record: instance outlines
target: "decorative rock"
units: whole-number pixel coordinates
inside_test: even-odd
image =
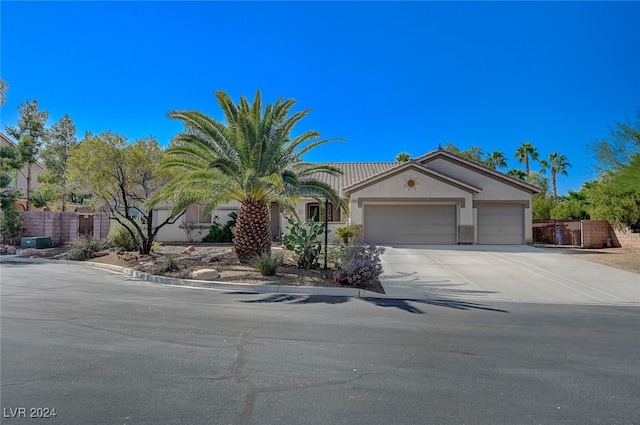
[[[213,269],[208,269],[204,268],[206,269],[201,269],[193,271],[190,275],[191,280],[192,279],[199,280],[212,280],[216,279],[220,277],[220,273],[217,271]]]
[[[215,254],[211,256],[205,256],[201,261],[208,263],[220,261],[220,257],[225,254],[221,253],[218,253],[220,254]]]
[[[15,255],[17,251],[17,248],[14,246],[8,245],[10,246],[6,246],[6,253],[9,255]]]
[[[92,254],[93,259],[94,258],[97,258],[107,256],[110,254],[108,251],[99,251],[101,252],[96,252]]]
[[[197,249],[193,246],[190,246],[186,248],[180,253],[183,254],[189,254],[195,251]]]
[[[33,255],[38,254],[38,250],[34,248],[32,248],[22,249],[19,255],[22,257],[29,257]]]

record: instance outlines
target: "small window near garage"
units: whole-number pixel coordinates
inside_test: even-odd
[[[325,204],[315,203],[308,203],[306,209],[306,220],[312,220],[315,222],[324,222],[325,218]],[[340,211],[339,207],[335,206],[331,203],[329,203],[328,214],[328,218],[327,216],[329,222],[336,222],[340,221]]]

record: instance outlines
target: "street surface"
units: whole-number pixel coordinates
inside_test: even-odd
[[[471,424],[475,425],[582,424],[640,424],[640,310],[637,306],[573,304],[520,303],[491,300],[466,300],[463,293],[411,300],[248,293],[163,286],[96,269],[58,264],[4,264],[0,264],[1,424],[95,424]]]

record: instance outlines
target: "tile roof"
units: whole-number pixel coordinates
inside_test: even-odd
[[[330,163],[321,163],[336,167],[343,171],[343,174],[334,176],[322,173],[318,175],[320,180],[329,184],[340,194],[345,187],[355,184],[400,165],[398,162],[352,162],[336,163],[332,162]]]

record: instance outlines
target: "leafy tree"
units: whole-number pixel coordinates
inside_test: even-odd
[[[548,155],[548,160],[541,160],[540,163],[544,170],[550,170],[551,174],[553,195],[554,204],[558,204],[557,187],[557,176],[558,174],[566,176],[568,175],[568,170],[571,166],[566,156],[558,153],[559,152],[555,152]]]
[[[587,210],[587,204],[588,200],[584,188],[579,191],[575,191],[569,190],[568,195],[560,197],[559,203],[552,208],[550,212],[550,217],[553,219],[577,219],[584,220],[589,219],[589,214]]]
[[[5,105],[6,99],[6,92],[8,89],[8,85],[5,81],[0,78],[0,107]]]
[[[64,115],[59,121],[53,124],[49,132],[49,139],[42,153],[42,157],[46,170],[39,175],[39,181],[48,185],[57,192],[54,197],[60,200],[61,210],[66,212],[66,207],[68,191],[68,163],[72,150],[77,147],[79,143],[76,137],[76,128],[72,120],[68,115]]]
[[[13,175],[21,165],[17,149],[13,147],[0,147],[0,209],[3,213],[0,219],[0,233],[4,244],[8,238],[10,243],[13,243],[15,238],[19,237],[24,228],[21,214],[16,209],[16,202],[21,195],[20,191],[10,186],[10,184],[13,179]]]
[[[484,164],[483,156],[484,154],[482,148],[478,146],[473,146],[466,150],[462,150],[449,142],[447,142],[443,149],[447,151],[462,157],[479,163]]]
[[[46,121],[48,117],[48,112],[38,110],[38,100],[31,102],[27,101],[18,107],[20,117],[16,127],[6,127],[6,132],[18,141],[17,146],[21,162],[27,166],[26,174],[27,190],[26,196],[27,200],[27,210],[30,210],[30,202],[32,179],[32,165],[38,161],[41,148],[47,136],[47,131],[45,127]]]
[[[640,107],[636,112],[636,121],[627,120],[626,122],[615,122],[615,127],[610,129],[608,138],[595,141],[590,147],[598,162],[597,168],[601,172],[617,171],[631,164],[633,158],[640,154]]]
[[[493,151],[487,155],[483,162],[488,167],[494,169],[501,168],[505,168],[508,166],[506,157],[503,152],[499,151]]]
[[[529,142],[523,142],[516,150],[515,154],[515,158],[521,163],[525,163],[525,173],[528,174],[530,173],[530,158],[537,161],[539,157],[538,150]]]
[[[263,105],[259,89],[252,102],[242,96],[238,105],[223,91],[216,91],[215,96],[224,114],[225,122],[219,121],[199,111],[174,110],[169,113],[169,117],[183,121],[186,130],[176,136],[167,152],[164,168],[177,171],[177,176],[155,200],[168,199],[178,208],[183,208],[192,203],[202,202],[205,206],[205,214],[221,204],[236,201],[241,204],[238,214],[234,245],[240,262],[248,263],[261,254],[270,252],[271,244],[269,204],[275,201],[284,209],[295,214],[294,202],[299,196],[325,197],[336,205],[346,206],[330,186],[319,179],[320,173],[339,174],[340,170],[328,164],[311,164],[304,161],[302,155],[331,140],[320,138],[318,131],[307,131],[295,137],[290,136],[294,126],[309,113],[309,109],[289,114],[296,103],[293,99],[284,100],[280,98],[273,104]]]
[[[68,173],[70,182],[86,189],[93,194],[92,202],[94,207],[106,210],[109,214],[111,219],[122,225],[129,231],[141,254],[149,254],[159,230],[167,224],[173,224],[185,211],[184,209],[173,212],[162,222],[155,224],[153,210],[147,203],[148,199],[170,180],[171,175],[160,167],[164,152],[155,139],[148,137],[129,144],[123,136],[111,132],[107,132],[84,140],[72,153],[68,161]]]
[[[411,158],[411,156],[406,152],[402,152],[395,156],[395,161],[401,163],[409,161]]]
[[[640,229],[640,188],[629,186],[621,183],[615,173],[608,173],[599,177],[596,181],[591,183],[586,190],[589,202],[587,209],[591,219],[602,220],[608,220],[618,224],[628,225],[633,229]]]

